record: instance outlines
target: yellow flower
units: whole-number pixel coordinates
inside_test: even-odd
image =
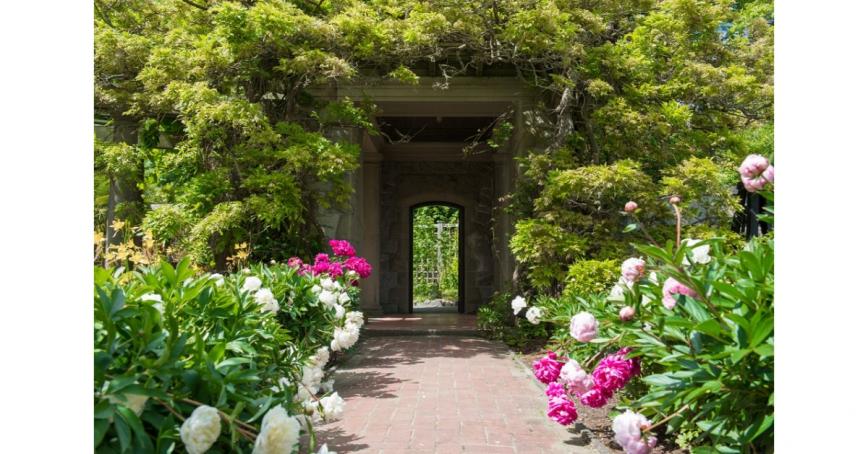
[[[120,231],[126,225],[124,221],[119,219],[114,219],[111,225],[113,230],[116,231]]]
[[[98,232],[94,232],[94,245],[98,245],[103,243],[105,239],[104,235],[102,232],[96,231]]]

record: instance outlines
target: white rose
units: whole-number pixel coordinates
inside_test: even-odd
[[[511,306],[514,312],[514,315],[518,315],[518,314],[523,308],[527,307],[527,303],[524,297],[520,296],[516,296],[511,302]]]
[[[243,284],[243,290],[250,292],[254,292],[260,289],[262,283],[260,279],[254,276],[246,277]]]
[[[263,418],[259,435],[257,436],[252,454],[283,454],[293,452],[298,442],[300,429],[300,425],[298,421],[295,417],[290,417],[282,406],[278,405],[267,412]]]
[[[687,239],[685,242],[687,247],[690,248],[690,255],[693,263],[706,264],[711,261],[710,250],[710,245],[706,244],[698,247],[693,246],[702,240],[692,239]],[[690,263],[686,255],[683,260],[683,265],[689,265]]]
[[[183,423],[180,430],[180,436],[189,454],[203,454],[210,448],[219,437],[221,429],[220,415],[217,409],[206,405],[203,405],[196,408],[188,418]]]
[[[528,309],[526,313],[526,317],[529,322],[534,325],[538,325],[540,323],[540,319],[542,315],[542,311],[540,307],[535,306]]]

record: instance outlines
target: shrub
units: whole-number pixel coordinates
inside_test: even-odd
[[[511,347],[524,348],[531,342],[535,340],[545,340],[548,336],[547,328],[543,325],[534,325],[530,323],[523,317],[516,317],[510,304],[514,296],[508,293],[496,293],[492,298],[489,303],[479,308],[477,314],[477,328],[488,338],[502,341]]]
[[[774,241],[768,237],[756,237],[734,253],[723,237],[635,247],[645,260],[631,258],[622,265],[622,277],[609,296],[567,294],[557,298],[540,298],[534,304],[542,309],[543,319],[555,327],[551,343],[558,351],[538,362],[538,379],[551,382],[551,368],[568,368],[550,392],[550,417],[563,424],[572,423],[575,404],[600,407],[622,388],[618,409],[625,411],[614,420],[615,439],[630,453],[656,445],[655,429],[665,425],[667,434],[677,435],[680,444],[689,443],[695,453],[730,452],[771,452],[774,442]],[[675,214],[680,216],[680,208],[674,204]],[[762,194],[772,201],[771,192]]]
[[[580,260],[571,265],[567,274],[565,291],[564,294],[587,295],[599,293],[606,291],[617,281],[620,274],[620,264],[614,260]]]
[[[299,416],[285,423],[295,427],[295,441],[299,423],[307,425],[311,434],[313,421],[338,417],[342,400],[324,378],[330,352],[350,348],[357,338],[362,320],[361,312],[349,312],[358,305],[358,291],[353,282],[360,278],[358,258],[324,256],[328,262],[344,269],[330,275],[314,272],[298,261],[290,265],[255,265],[236,274],[197,275],[186,258],[174,267],[165,262],[132,270],[96,268],[94,310],[94,423],[96,452],[167,452],[182,444],[193,443],[186,420],[194,418],[209,428],[197,435],[212,449],[222,452],[249,452],[257,439],[263,414],[273,418],[287,418],[283,412]],[[315,436],[311,436],[311,450],[315,449]]]

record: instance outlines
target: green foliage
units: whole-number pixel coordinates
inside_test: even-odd
[[[614,260],[579,260],[570,266],[566,279],[566,286],[563,292],[568,295],[588,295],[606,292],[617,282],[620,276],[620,263]]]
[[[459,209],[450,206],[433,205],[416,208],[413,212],[413,300],[418,301],[441,298],[453,301],[458,300],[459,240]]]
[[[726,225],[741,207],[737,198],[733,193],[737,177],[733,171],[716,164],[710,158],[700,158],[692,157],[684,161],[677,166],[666,170],[662,179],[660,193],[664,197],[676,195],[689,202],[682,205],[682,215],[686,224]]]
[[[313,365],[309,358],[321,347],[330,343],[333,328],[342,324],[331,309],[320,303],[314,289],[319,279],[301,275],[284,265],[271,267],[253,266],[250,273],[224,276],[196,275],[186,259],[174,267],[166,263],[131,271],[95,268],[94,327],[94,408],[95,452],[167,452],[184,445],[179,438],[179,426],[198,405],[209,405],[221,411],[222,431],[212,449],[222,452],[246,452],[251,450],[261,418],[270,407],[283,406],[291,414],[310,414],[295,397],[299,391],[303,368]],[[259,276],[263,288],[271,289],[279,307],[279,312],[264,311],[252,292],[243,288],[245,278]],[[350,299],[348,310],[358,304],[358,292],[345,282]]]

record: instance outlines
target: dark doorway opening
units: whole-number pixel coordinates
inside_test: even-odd
[[[464,313],[464,261],[463,226],[464,216],[463,207],[445,202],[427,202],[410,207],[410,279],[409,312],[423,313],[432,312],[436,313],[453,312]]]

